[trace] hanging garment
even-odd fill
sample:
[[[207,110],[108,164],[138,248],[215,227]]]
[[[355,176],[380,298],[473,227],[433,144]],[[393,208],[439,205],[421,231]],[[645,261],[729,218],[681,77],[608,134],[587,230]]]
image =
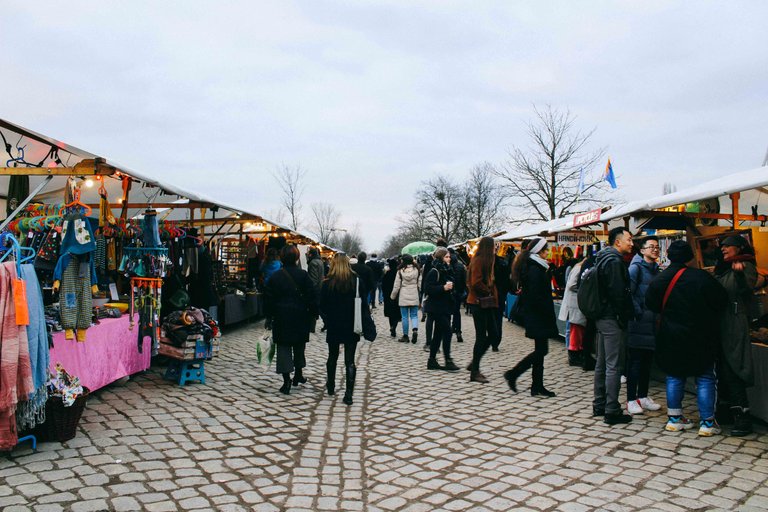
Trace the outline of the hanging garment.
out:
[[[114,239],[110,239],[107,241],[106,254],[106,266],[108,271],[115,271],[117,268],[117,259],[116,242]]]
[[[18,403],[27,399],[30,394],[34,392],[34,382],[32,376],[26,327],[16,325],[12,284],[16,276],[16,262],[5,262],[0,265],[0,450],[11,450],[17,443],[18,435],[15,414]]]
[[[95,278],[93,262],[89,255],[71,255],[69,259],[69,263],[63,271],[61,278],[60,293],[60,310],[62,327],[69,332],[74,329],[83,330],[90,328],[92,316],[92,283]]]
[[[12,175],[9,180],[9,186],[6,207],[6,215],[10,215],[27,197],[29,194],[29,176],[23,175]]]
[[[45,421],[45,406],[47,398],[46,380],[49,363],[48,335],[46,325],[42,293],[34,267],[25,263],[21,268],[21,275],[27,285],[27,299],[30,323],[27,331],[29,354],[34,390],[29,396],[27,401],[19,404],[17,411],[17,421],[19,430],[30,430]]]

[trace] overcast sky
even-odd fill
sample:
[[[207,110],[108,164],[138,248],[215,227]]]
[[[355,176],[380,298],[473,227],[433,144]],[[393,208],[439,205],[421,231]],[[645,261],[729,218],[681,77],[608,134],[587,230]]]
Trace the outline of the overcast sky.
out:
[[[140,170],[259,213],[277,210],[280,192],[270,173],[285,163],[307,169],[306,220],[311,201],[332,201],[342,212],[341,229],[360,224],[367,249],[377,249],[397,227],[396,217],[409,207],[419,182],[440,172],[461,180],[475,163],[502,161],[511,145],[526,145],[525,124],[533,117],[532,104],[571,110],[582,130],[595,129],[594,148],[606,146],[618,176],[619,192],[628,200],[659,194],[665,180],[681,188],[727,173],[759,167],[768,147],[768,3],[760,1],[702,2],[580,2],[320,1],[98,1],[34,2],[5,0],[0,21],[0,117]]]

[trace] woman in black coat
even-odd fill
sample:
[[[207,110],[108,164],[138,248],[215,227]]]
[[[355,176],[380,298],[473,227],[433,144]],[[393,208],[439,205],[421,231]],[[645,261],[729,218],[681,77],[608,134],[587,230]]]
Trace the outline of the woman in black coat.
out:
[[[272,326],[273,340],[277,346],[276,361],[277,373],[282,374],[284,382],[279,392],[290,395],[291,383],[291,372],[295,369],[293,385],[303,384],[307,381],[302,372],[306,365],[305,354],[305,346],[309,339],[310,330],[318,314],[315,290],[307,272],[297,267],[300,252],[293,244],[284,246],[281,253],[282,269],[276,271],[266,283],[264,297],[265,315]]]
[[[335,395],[335,382],[337,363],[341,346],[344,345],[344,359],[346,370],[346,386],[343,401],[346,405],[351,405],[356,375],[355,355],[360,336],[354,332],[355,301],[358,284],[363,309],[362,314],[370,314],[366,299],[368,291],[365,286],[364,280],[356,275],[352,270],[347,256],[338,252],[332,259],[329,271],[322,285],[320,301],[320,311],[326,327],[326,340],[329,352],[326,365],[327,369],[327,381],[326,386],[329,395]]]
[[[424,293],[428,297],[424,305],[424,309],[428,316],[427,322],[431,319],[434,323],[434,330],[430,342],[430,355],[426,369],[437,370],[458,371],[458,367],[451,358],[451,317],[455,308],[453,292],[454,277],[451,262],[451,255],[445,247],[438,247],[433,254],[432,267],[424,277],[423,286]],[[441,366],[437,361],[436,356],[442,342],[445,366]]]
[[[390,258],[387,263],[390,270],[386,271],[382,279],[382,291],[384,295],[384,314],[389,320],[390,332],[392,338],[396,337],[396,329],[401,317],[401,312],[397,301],[390,298],[394,286],[399,262],[399,258]]]
[[[535,345],[534,351],[521,360],[516,366],[504,374],[511,389],[516,392],[516,381],[527,369],[532,368],[532,379],[531,396],[555,397],[555,393],[544,388],[543,377],[544,359],[548,352],[548,339],[558,336],[551,285],[551,272],[546,257],[548,250],[546,240],[538,237],[531,240],[527,247],[515,259],[512,269],[512,280],[521,287],[520,302],[520,313],[524,321],[526,338],[534,339]]]

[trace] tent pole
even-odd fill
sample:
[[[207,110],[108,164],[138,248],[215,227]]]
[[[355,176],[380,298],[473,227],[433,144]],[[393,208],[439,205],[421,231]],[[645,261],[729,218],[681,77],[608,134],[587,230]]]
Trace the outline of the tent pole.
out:
[[[0,225],[0,232],[17,216],[38,193],[52,180],[53,176],[49,175],[50,176],[46,176],[45,180],[38,185],[28,196]]]
[[[732,202],[733,228],[736,229],[738,228],[740,223],[739,218],[739,206],[740,192],[736,192],[730,195],[730,197]]]

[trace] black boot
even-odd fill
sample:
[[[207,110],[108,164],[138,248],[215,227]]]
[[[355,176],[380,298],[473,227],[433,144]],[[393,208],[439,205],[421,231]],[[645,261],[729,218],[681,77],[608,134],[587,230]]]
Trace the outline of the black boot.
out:
[[[520,365],[516,365],[513,369],[509,370],[504,373],[504,377],[507,381],[509,387],[513,392],[517,393],[517,389],[516,382],[519,377],[522,373],[522,372],[519,368]]]
[[[447,371],[459,371],[459,368],[455,363],[450,357],[445,357],[445,364],[444,369]]]
[[[581,351],[568,350],[568,362],[569,366],[575,366],[579,367],[579,366],[583,367],[584,363],[583,352]]]
[[[437,357],[430,357],[428,361],[427,368],[429,370],[442,370],[444,369],[438,362],[436,358]]]
[[[734,423],[731,429],[731,436],[741,437],[752,433],[752,424],[750,415],[748,409],[736,406],[730,408],[733,411]]]
[[[416,344],[418,340],[418,331],[417,329],[413,329],[412,331],[411,342],[412,344]]]
[[[326,363],[327,375],[327,379],[326,386],[328,394],[332,396],[335,394],[335,385],[336,369],[336,365],[329,362]]]
[[[462,333],[461,331],[457,331],[456,334],[456,340],[458,343],[462,343],[464,342]]]
[[[284,373],[282,374],[284,382],[283,385],[279,390],[282,393],[287,395],[290,394],[291,384],[291,378],[290,373]]]
[[[392,338],[396,337],[396,329],[393,327],[390,328],[390,334]]]
[[[300,384],[305,384],[308,380],[303,376],[302,369],[298,368],[295,371],[292,383],[294,387]]]
[[[532,362],[532,379],[531,396],[536,396],[553,397],[557,394],[546,389],[543,384],[543,359]]]
[[[345,393],[343,398],[343,402],[347,405],[351,405],[353,402],[352,398],[354,389],[356,374],[356,368],[354,365],[346,366],[346,384]]]

